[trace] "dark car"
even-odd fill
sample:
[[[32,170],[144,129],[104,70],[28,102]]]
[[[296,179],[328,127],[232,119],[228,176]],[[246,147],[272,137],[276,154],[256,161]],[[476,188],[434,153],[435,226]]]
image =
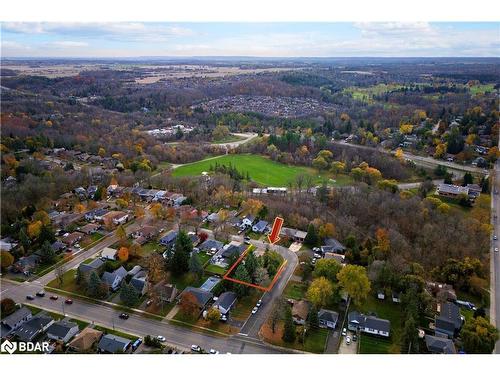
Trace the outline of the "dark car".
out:
[[[71,305],[73,302],[71,299],[66,299],[65,302],[65,304]]]
[[[121,313],[119,316],[120,319],[124,319],[125,320],[129,318],[129,315],[125,313]]]
[[[26,298],[28,300],[34,300],[35,299],[33,295],[27,295]]]
[[[58,296],[56,295],[51,295],[50,298],[52,300],[58,300]]]
[[[36,294],[36,296],[40,297],[44,297],[45,295],[45,293],[42,289],[40,292],[39,290]]]

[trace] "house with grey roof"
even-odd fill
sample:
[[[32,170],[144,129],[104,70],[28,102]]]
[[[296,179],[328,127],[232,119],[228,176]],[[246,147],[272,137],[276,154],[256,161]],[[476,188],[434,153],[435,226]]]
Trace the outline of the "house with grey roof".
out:
[[[218,297],[217,302],[213,305],[217,308],[218,308],[222,315],[223,314],[227,314],[236,303],[237,301],[237,297],[236,293],[229,291],[223,293]]]
[[[320,309],[318,313],[319,326],[322,328],[326,328],[335,329],[338,321],[339,315],[337,312],[330,310],[324,309]]]
[[[230,243],[221,255],[222,257],[226,259],[230,258],[235,255],[239,256],[246,250],[247,246],[248,245],[237,243]]]
[[[34,339],[40,334],[44,332],[54,323],[54,319],[46,314],[45,312],[41,312],[31,319],[25,322],[14,331],[11,333],[20,340],[26,342],[30,342]]]
[[[459,306],[451,302],[447,302],[440,305],[440,312],[438,317],[436,317],[435,324],[435,332],[441,334],[445,335],[451,339],[458,336],[464,322],[464,318],[461,316]]]
[[[107,284],[109,288],[113,291],[115,291],[120,287],[122,282],[125,278],[127,276],[127,272],[125,268],[121,265],[119,268],[112,272],[104,272],[101,278],[102,281]]]
[[[255,220],[255,216],[251,215],[246,215],[242,220],[240,225],[240,229],[245,229],[252,226]]]
[[[147,272],[143,270],[141,270],[132,277],[130,281],[130,285],[132,285],[141,296],[145,293],[146,293],[148,284],[147,279]]]
[[[437,354],[456,354],[457,352],[454,344],[452,340],[446,337],[442,337],[429,335],[425,335],[425,341],[427,349],[430,353]]]
[[[181,293],[180,298],[181,300],[186,297],[186,295],[190,294],[194,296],[196,303],[197,306],[200,313],[204,310],[208,303],[212,300],[213,296],[214,295],[210,292],[206,291],[199,288],[191,287],[190,286],[185,288],[183,292]]]
[[[104,260],[103,262],[100,258],[95,258],[89,263],[82,263],[78,266],[78,270],[83,278],[87,280],[90,276],[90,274],[94,272],[98,275],[100,275],[104,269],[105,264]]]
[[[1,324],[0,328],[1,338],[5,338],[24,323],[28,321],[32,318],[32,312],[28,308],[23,306],[23,307],[15,311],[9,315],[4,317],[2,316]]]
[[[130,340],[122,337],[111,334],[103,335],[98,344],[98,353],[106,353],[110,354],[123,353],[127,351],[131,344]]]
[[[171,247],[174,245],[178,235],[178,231],[171,231],[160,239],[159,242],[162,245],[167,247]]]
[[[174,285],[164,282],[158,282],[160,283],[156,284],[153,288],[155,292],[159,297],[160,301],[166,303],[172,303],[177,295],[177,289]]]
[[[252,226],[252,231],[258,233],[264,233],[267,228],[269,223],[267,221],[261,220],[256,223],[256,224]]]
[[[64,319],[53,323],[46,331],[48,338],[52,339],[66,343],[70,341],[79,331],[79,328],[77,323]]]
[[[323,254],[328,253],[333,253],[344,254],[346,249],[344,245],[342,245],[339,241],[334,238],[326,238],[324,241],[324,245],[320,247],[323,253]]]
[[[209,251],[214,251],[216,252],[222,249],[224,245],[223,243],[214,239],[207,239],[207,240],[202,243],[202,244],[198,246],[200,250]]]
[[[381,319],[375,316],[362,314],[356,311],[353,311],[348,314],[348,329],[354,331],[358,330],[362,332],[368,333],[385,337],[389,337],[390,335],[391,325],[390,321],[385,319]]]

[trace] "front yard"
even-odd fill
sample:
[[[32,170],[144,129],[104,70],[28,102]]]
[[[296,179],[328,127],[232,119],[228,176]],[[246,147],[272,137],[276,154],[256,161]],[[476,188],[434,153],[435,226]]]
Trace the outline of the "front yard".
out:
[[[328,330],[320,328],[310,330],[306,332],[303,344],[298,336],[294,343],[287,343],[282,340],[284,323],[282,321],[277,325],[274,334],[267,321],[262,327],[261,333],[265,341],[275,345],[297,350],[305,351],[313,353],[323,353],[325,348],[328,336]]]
[[[303,299],[306,293],[307,289],[307,285],[304,283],[290,280],[287,285],[283,293],[283,297],[298,300]]]

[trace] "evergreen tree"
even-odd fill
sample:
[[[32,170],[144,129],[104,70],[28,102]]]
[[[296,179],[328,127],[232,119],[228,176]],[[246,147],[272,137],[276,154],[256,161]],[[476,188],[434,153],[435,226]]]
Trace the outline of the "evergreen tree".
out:
[[[308,228],[307,234],[303,242],[311,247],[317,246],[319,241],[319,239],[317,231],[315,227],[311,222],[308,227]]]
[[[189,262],[190,254],[192,251],[192,242],[187,234],[183,231],[179,231],[174,248],[174,252],[172,258],[170,262],[170,266],[172,271],[175,275],[181,275],[189,270]]]
[[[419,353],[419,345],[418,330],[414,318],[410,315],[406,320],[404,326],[402,336],[402,345],[404,349],[405,353],[411,354],[412,353]]]
[[[251,281],[250,277],[244,265],[240,264],[237,268],[235,272],[234,278],[241,281],[248,282],[250,283]],[[234,284],[234,289],[238,296],[241,297],[247,295],[248,291],[248,287],[244,285],[237,283]]]
[[[308,326],[312,329],[320,327],[319,326],[318,312],[317,309],[313,303],[307,317],[307,322]]]
[[[91,297],[92,297],[96,298],[101,296],[103,288],[102,287],[102,283],[99,277],[96,272],[92,272],[90,275],[88,284],[87,289],[87,294]]]
[[[128,307],[135,306],[139,301],[139,294],[135,288],[130,284],[125,283],[121,288],[120,293],[120,299],[125,305],[130,306]]]
[[[197,254],[192,254],[192,255],[189,260],[189,271],[197,275],[198,279],[199,279],[204,276],[203,275],[204,271],[202,265],[199,260]]]
[[[50,264],[54,262],[55,258],[55,253],[50,244],[48,241],[45,241],[42,246],[40,250],[42,263],[46,264]]]
[[[296,332],[293,320],[292,313],[290,306],[286,306],[284,316],[284,329],[282,339],[286,342],[291,343],[295,342],[296,336]]]
[[[463,186],[465,186],[469,184],[473,184],[473,179],[474,181],[472,174],[470,172],[466,172],[464,175],[463,180]]]
[[[249,276],[252,281],[253,283],[255,279],[255,272],[258,266],[258,263],[256,258],[252,251],[250,251],[246,257],[245,262],[245,267]]]
[[[29,238],[26,233],[25,229],[24,227],[20,229],[19,234],[19,240],[21,244],[24,248],[25,250],[29,249],[30,244],[31,242]]]

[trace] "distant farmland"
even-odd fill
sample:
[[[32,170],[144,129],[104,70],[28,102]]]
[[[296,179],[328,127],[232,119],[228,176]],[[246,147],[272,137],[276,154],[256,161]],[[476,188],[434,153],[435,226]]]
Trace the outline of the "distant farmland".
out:
[[[287,186],[288,183],[294,181],[297,175],[302,174],[308,174],[316,177],[315,182],[319,181],[318,173],[312,168],[285,165],[271,160],[259,155],[243,154],[245,155],[236,154],[238,155],[227,155],[209,160],[204,160],[179,167],[173,171],[172,175],[176,177],[201,175],[202,172],[209,172],[211,164],[214,167],[216,162],[220,165],[228,165],[230,164],[244,174],[249,173],[250,179],[265,186]]]

